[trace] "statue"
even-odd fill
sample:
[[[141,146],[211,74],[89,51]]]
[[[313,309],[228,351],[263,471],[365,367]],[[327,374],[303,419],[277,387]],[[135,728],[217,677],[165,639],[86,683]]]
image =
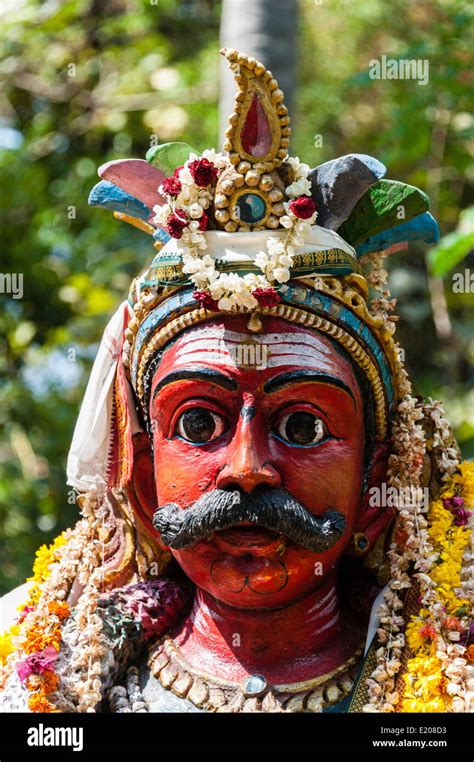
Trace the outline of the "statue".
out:
[[[2,706],[8,710],[96,712],[468,712],[473,706],[472,572],[470,550],[473,522],[474,470],[463,462],[440,402],[413,397],[401,350],[393,338],[396,320],[383,259],[416,240],[435,241],[439,232],[426,195],[417,188],[383,178],[386,167],[367,155],[349,155],[312,169],[288,155],[290,120],[277,82],[262,64],[231,49],[222,50],[234,73],[238,89],[222,154],[209,149],[200,154],[182,142],[155,146],[143,160],[112,161],[101,167],[89,200],[152,236],[157,253],[105,330],[80,413],[68,461],[68,483],[77,490],[82,519],[36,556],[34,575],[18,618],[3,637]]]

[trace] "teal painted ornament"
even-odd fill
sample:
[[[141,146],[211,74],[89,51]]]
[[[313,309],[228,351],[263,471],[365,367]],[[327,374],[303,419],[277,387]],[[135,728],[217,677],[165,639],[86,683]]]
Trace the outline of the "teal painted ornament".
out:
[[[153,238],[157,241],[163,244],[166,244],[171,238],[171,236],[164,230],[160,228],[157,228],[153,234]]]
[[[239,210],[239,219],[243,222],[249,224],[254,224],[262,219],[266,213],[266,203],[262,197],[254,193],[246,193],[239,197],[236,206]]]
[[[142,202],[125,191],[108,181],[101,181],[94,186],[90,193],[88,201],[90,206],[94,206],[101,207],[147,221],[151,214],[151,209]]]
[[[393,245],[402,242],[421,241],[428,244],[436,243],[439,239],[439,228],[437,222],[429,212],[425,212],[405,222],[381,232],[359,244],[355,248],[358,257],[376,251],[381,251],[388,248]]]

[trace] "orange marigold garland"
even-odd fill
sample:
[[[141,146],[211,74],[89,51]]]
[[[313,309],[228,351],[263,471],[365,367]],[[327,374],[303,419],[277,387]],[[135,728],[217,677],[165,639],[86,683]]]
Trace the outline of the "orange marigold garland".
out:
[[[5,663],[9,655],[15,653],[15,646],[19,646],[24,658],[16,662],[15,667],[21,680],[31,692],[28,702],[31,711],[52,712],[57,710],[48,697],[56,691],[59,684],[59,677],[54,671],[54,665],[59,652],[61,641],[61,628],[63,620],[70,615],[70,608],[66,602],[53,600],[46,602],[47,616],[38,621],[30,622],[40,602],[44,585],[51,573],[52,566],[60,561],[61,551],[67,543],[67,534],[63,533],[57,537],[49,547],[43,545],[38,549],[33,567],[33,576],[27,580],[33,583],[26,603],[20,607],[19,623],[12,626],[9,632],[2,637],[10,642],[8,652],[4,654]]]
[[[70,605],[74,605],[77,594],[73,593],[73,583],[78,578],[82,589],[80,600],[84,604],[89,597],[89,579],[93,574],[94,566],[99,565],[101,560],[97,555],[98,519],[91,510],[82,510],[84,516],[72,530],[68,530],[55,540],[49,548],[42,546],[37,553],[32,576],[29,581],[33,582],[27,602],[21,607],[19,621],[0,639],[0,652],[3,663],[2,688],[6,688],[8,679],[15,669],[20,680],[30,692],[27,705],[32,712],[77,711],[63,682],[63,668],[57,671],[56,664],[60,663],[60,653],[63,627],[72,615]]]
[[[60,556],[60,549],[64,546],[67,541],[67,533],[63,532],[48,546],[43,544],[36,552],[35,560],[33,566],[33,575],[26,580],[32,583],[28,593],[28,598],[26,602],[18,607],[19,615],[17,622],[0,636],[0,664],[3,668],[6,666],[10,656],[15,653],[17,640],[20,633],[20,628],[21,624],[29,613],[33,611],[38,602],[41,595],[43,584],[51,573],[51,565],[58,561]],[[5,676],[9,674],[8,670],[4,669]]]
[[[54,712],[58,710],[48,697],[57,691],[59,684],[59,677],[54,670],[54,665],[59,653],[62,637],[61,632],[62,622],[71,614],[69,606],[65,602],[49,601],[47,605],[48,618],[44,620],[43,628],[39,628],[35,625],[28,628],[22,646],[22,650],[26,655],[24,659],[16,664],[16,668],[22,682],[25,682],[28,688],[32,693],[28,701],[29,708],[33,711]]]

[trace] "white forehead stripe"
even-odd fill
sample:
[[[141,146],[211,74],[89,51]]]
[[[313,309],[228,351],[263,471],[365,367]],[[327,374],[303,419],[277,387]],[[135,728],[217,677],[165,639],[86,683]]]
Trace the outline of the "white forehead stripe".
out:
[[[303,367],[317,367],[322,371],[334,371],[335,367],[329,355],[330,350],[318,337],[307,334],[279,333],[272,333],[254,336],[226,330],[222,325],[196,329],[189,334],[177,352],[174,365],[181,366],[197,363],[201,364],[210,363],[228,368],[247,367],[268,368],[289,365],[297,365]]]
[[[302,344],[306,346],[311,345],[327,355],[329,352],[328,348],[320,341],[318,337],[307,334],[283,333],[268,333],[260,335],[250,335],[227,330],[221,326],[214,326],[210,328],[197,329],[188,335],[186,341],[186,349],[194,345],[200,349],[209,345],[209,340],[219,340],[229,344],[238,344],[249,343],[265,345],[271,345],[276,342],[286,343],[292,346]],[[182,352],[184,348],[179,350]]]

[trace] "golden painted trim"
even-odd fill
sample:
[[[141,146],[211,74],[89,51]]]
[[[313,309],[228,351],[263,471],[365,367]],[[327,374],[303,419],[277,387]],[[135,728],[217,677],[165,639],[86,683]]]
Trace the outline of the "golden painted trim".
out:
[[[320,281],[316,290],[326,294],[350,308],[376,335],[386,355],[394,380],[395,390],[397,398],[401,399],[405,394],[402,388],[400,373],[401,367],[396,344],[391,333],[386,332],[383,316],[374,315],[370,312],[366,301],[368,297],[368,284],[364,276],[358,273],[352,273],[341,277],[335,276],[308,276],[298,277],[294,279],[314,289],[314,280]]]
[[[222,312],[215,312],[201,307],[189,311],[182,314],[172,320],[154,334],[147,344],[143,344],[138,360],[137,385],[137,393],[140,399],[143,400],[143,395],[144,369],[155,353],[179,333],[187,328],[216,316],[227,314]]]
[[[188,276],[183,276],[182,268],[184,264],[180,263],[178,264],[173,264],[158,266],[154,266],[150,268],[147,274],[147,279],[154,280],[177,282],[177,285],[185,279],[187,280]]]
[[[272,162],[280,148],[281,130],[280,124],[278,118],[274,112],[274,108],[271,99],[267,90],[261,81],[257,78],[248,75],[246,70],[242,74],[242,67],[240,67],[240,92],[244,92],[244,97],[242,102],[238,102],[234,108],[240,112],[238,124],[227,132],[225,137],[230,137],[229,132],[232,136],[232,150],[236,151],[241,159],[248,161],[252,164],[266,162]],[[250,154],[243,148],[241,135],[242,130],[255,94],[257,95],[270,125],[272,137],[272,142],[270,150],[264,155],[257,157]]]
[[[305,276],[298,276],[297,269],[331,265],[352,265],[358,268],[358,262],[341,249],[334,248],[326,250],[293,255],[292,278],[308,285],[314,289],[314,278],[319,277],[327,279],[332,276],[323,273]],[[150,266],[146,277],[162,281],[175,282],[177,286],[185,280],[189,283],[187,276],[183,276],[182,270],[183,264],[158,265]],[[220,259],[216,263],[219,272],[232,272],[236,270],[236,262],[223,263]],[[260,268],[253,262],[238,263],[240,269],[244,268],[250,271],[260,272]],[[360,279],[357,283],[357,290],[362,292],[361,282],[367,283],[360,273],[353,273]],[[366,309],[367,321],[374,319]],[[245,189],[241,191],[240,195],[249,192]]]
[[[123,221],[152,236],[155,231],[155,228],[148,223],[140,219],[127,214],[116,211],[114,211],[114,217],[118,220]]]

